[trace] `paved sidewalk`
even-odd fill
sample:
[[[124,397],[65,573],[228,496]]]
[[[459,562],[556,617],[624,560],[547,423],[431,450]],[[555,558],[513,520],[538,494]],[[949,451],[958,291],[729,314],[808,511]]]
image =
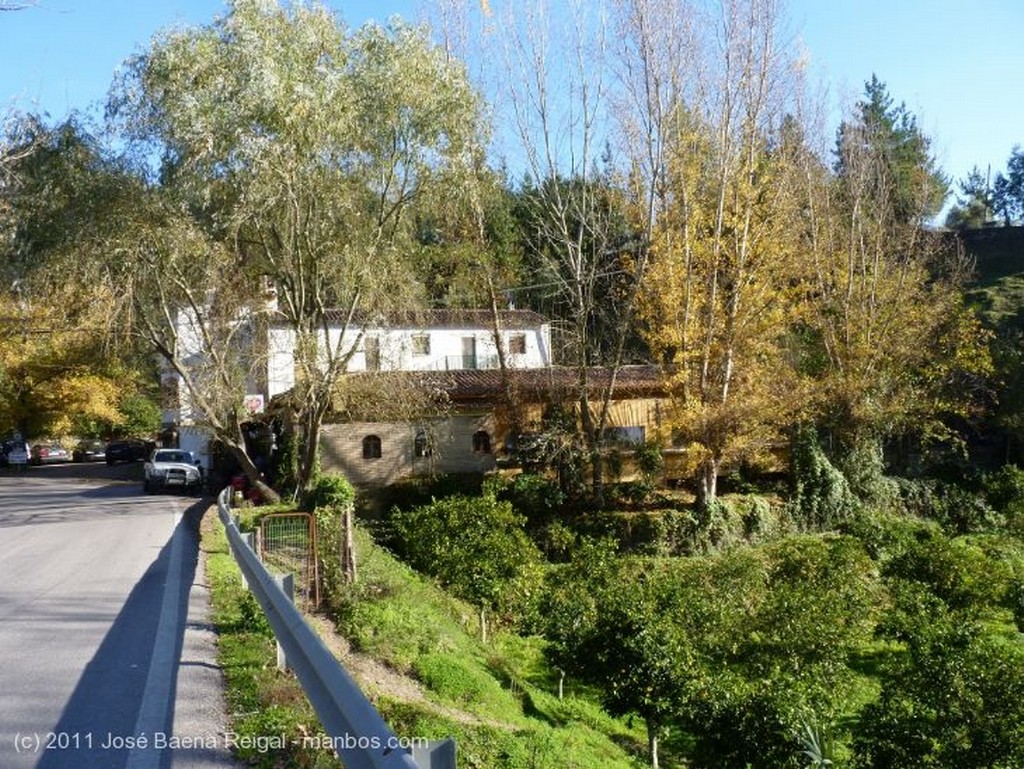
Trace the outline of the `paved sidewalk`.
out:
[[[223,693],[223,674],[217,663],[216,635],[209,619],[210,593],[206,577],[204,557],[198,546],[198,519],[188,529],[195,538],[195,546],[199,561],[189,595],[187,614],[178,669],[173,724],[173,737],[181,741],[171,751],[171,768],[176,769],[212,769],[224,767],[242,767],[230,753],[226,709]]]

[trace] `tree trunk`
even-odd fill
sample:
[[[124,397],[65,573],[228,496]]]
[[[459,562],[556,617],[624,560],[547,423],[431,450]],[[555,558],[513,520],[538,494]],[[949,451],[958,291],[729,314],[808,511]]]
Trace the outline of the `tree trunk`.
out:
[[[296,474],[296,494],[301,497],[307,494],[311,489],[315,478],[319,448],[319,442],[325,409],[318,404],[302,408],[299,414],[298,421],[300,425],[300,449]]]
[[[652,769],[659,769],[658,748],[658,726],[650,719],[646,719],[646,723],[648,736],[648,740],[649,756]]]
[[[598,426],[594,424],[590,408],[589,387],[586,373],[581,373],[581,393],[579,402],[581,429],[584,438],[591,471],[591,492],[595,506],[601,510],[604,506],[604,487],[603,470],[604,460],[602,452],[603,440]]]
[[[717,481],[720,464],[720,459],[716,457],[711,457],[702,466],[697,489],[697,503],[699,508],[704,511],[708,511],[715,504],[717,497]]]
[[[243,446],[231,441],[225,441],[225,446],[239,464],[249,483],[258,493],[261,499],[267,503],[274,504],[281,501],[281,497],[266,481],[261,471],[256,466]]]

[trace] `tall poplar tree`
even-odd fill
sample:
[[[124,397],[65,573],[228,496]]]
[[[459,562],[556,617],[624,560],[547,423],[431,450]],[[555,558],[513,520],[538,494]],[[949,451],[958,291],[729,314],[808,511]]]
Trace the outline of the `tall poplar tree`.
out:
[[[797,199],[788,147],[779,128],[791,103],[789,85],[798,75],[777,39],[781,8],[772,0],[746,0],[727,3],[710,20],[718,36],[703,42],[704,55],[696,70],[703,79],[693,102],[677,101],[673,106],[664,169],[665,204],[652,228],[654,260],[648,284],[647,325],[651,342],[664,361],[672,393],[671,425],[676,441],[689,449],[695,467],[699,504],[706,509],[715,503],[718,476],[725,464],[751,458],[766,450],[787,416],[793,390],[783,344],[799,300],[800,249]]]
[[[817,390],[821,422],[830,431],[841,453],[854,452],[858,464],[880,463],[880,439],[906,431],[935,436],[945,434],[942,417],[967,414],[972,407],[972,396],[990,365],[979,323],[963,305],[958,289],[968,267],[961,255],[944,248],[939,235],[924,225],[945,200],[946,182],[929,150],[930,143],[904,105],[895,105],[882,82],[873,76],[849,119],[842,124],[837,138],[833,181],[813,191],[816,214],[807,231],[814,259],[813,309],[808,319],[815,340],[811,356],[820,361]]]

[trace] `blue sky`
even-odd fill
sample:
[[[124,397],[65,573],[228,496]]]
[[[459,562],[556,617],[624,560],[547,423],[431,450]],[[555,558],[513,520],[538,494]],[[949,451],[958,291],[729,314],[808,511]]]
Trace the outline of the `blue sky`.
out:
[[[1024,47],[1019,38],[1024,26],[1024,0],[789,0],[792,31],[804,46],[814,78],[826,83],[837,120],[840,104],[854,101],[873,72],[886,82],[897,101],[904,101],[933,140],[933,149],[944,170],[956,179],[965,175],[973,165],[1001,171],[1014,144],[1024,144],[1024,101],[1017,85],[1024,68]],[[74,109],[99,108],[118,64],[146,43],[156,31],[171,24],[205,24],[225,9],[221,0],[38,0],[37,8],[0,14],[0,112],[7,107],[46,112],[55,121]],[[340,12],[348,23],[356,26],[371,17],[381,21],[393,13],[415,18],[415,0],[337,0],[326,3]]]

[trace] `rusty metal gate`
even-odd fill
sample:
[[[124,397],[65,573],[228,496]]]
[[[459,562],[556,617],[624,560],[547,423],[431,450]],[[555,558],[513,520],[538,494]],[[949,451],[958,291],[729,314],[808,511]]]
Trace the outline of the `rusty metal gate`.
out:
[[[269,571],[284,574],[293,574],[295,582],[295,602],[307,610],[317,610],[320,601],[317,556],[316,525],[314,515],[307,513],[280,513],[267,515],[261,520],[257,540],[257,552]]]

